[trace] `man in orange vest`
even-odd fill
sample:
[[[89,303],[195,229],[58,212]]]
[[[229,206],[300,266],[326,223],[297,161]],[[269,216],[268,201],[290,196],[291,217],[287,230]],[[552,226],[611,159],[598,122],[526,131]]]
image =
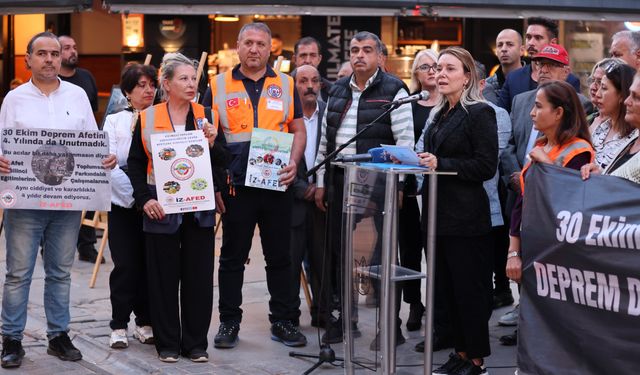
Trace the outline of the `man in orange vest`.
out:
[[[241,308],[244,265],[248,257],[256,224],[259,226],[262,245],[266,263],[267,283],[271,298],[269,302],[272,339],[288,346],[303,346],[307,341],[294,322],[298,315],[290,285],[291,266],[290,251],[291,214],[293,202],[293,194],[290,188],[284,192],[243,186],[245,181],[251,135],[254,128],[259,128],[295,134],[289,165],[279,171],[281,184],[288,186],[293,182],[299,162],[305,149],[306,134],[300,101],[292,78],[285,74],[275,71],[267,65],[271,43],[271,31],[264,23],[251,23],[243,26],[239,33],[237,47],[240,63],[230,71],[218,75],[211,80],[212,108],[218,113],[220,126],[225,136],[231,159],[228,165],[228,188],[217,194],[217,209],[222,212],[223,232],[219,274],[219,292],[220,328],[214,340],[215,348],[234,348],[237,344],[242,312]]]

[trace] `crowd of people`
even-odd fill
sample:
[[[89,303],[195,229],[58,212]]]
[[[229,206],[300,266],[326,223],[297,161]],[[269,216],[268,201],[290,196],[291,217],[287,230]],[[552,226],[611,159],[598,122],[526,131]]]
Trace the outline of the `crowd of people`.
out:
[[[159,71],[151,65],[128,64],[122,72],[120,88],[130,107],[107,117],[103,126],[109,137],[109,155],[102,164],[111,171],[112,204],[109,216],[109,244],[114,267],[109,279],[112,310],[110,348],[127,349],[130,314],[136,315],[133,336],[143,343],[154,344],[161,362],[176,362],[182,356],[194,362],[208,362],[208,334],[213,308],[214,235],[215,211],[167,215],[156,194],[150,135],[162,132],[202,131],[209,144],[217,213],[221,215],[223,234],[219,267],[219,325],[213,346],[220,349],[233,349],[239,342],[244,271],[257,224],[266,263],[271,338],[288,346],[306,346],[307,340],[300,330],[300,272],[306,267],[312,293],[311,326],[324,328],[323,343],[342,343],[346,326],[357,332],[357,322],[344,322],[341,313],[341,240],[344,175],[339,168],[330,173],[323,167],[310,177],[306,173],[371,122],[371,126],[357,141],[340,151],[341,155],[360,154],[386,143],[415,149],[421,165],[436,171],[457,172],[438,179],[433,350],[454,348],[446,363],[434,370],[433,374],[487,375],[484,359],[491,355],[488,323],[493,309],[514,304],[509,279],[519,283],[522,273],[520,240],[525,179],[532,163],[545,163],[580,170],[584,180],[596,173],[640,181],[640,73],[640,33],[623,31],[612,36],[611,57],[596,63],[589,78],[589,99],[580,94],[580,81],[571,73],[569,53],[558,42],[558,24],[546,18],[530,18],[524,37],[516,30],[504,29],[496,36],[496,51],[501,66],[487,79],[487,69],[462,47],[419,51],[414,59],[410,86],[385,70],[385,47],[377,35],[361,30],[349,43],[350,58],[334,83],[319,75],[322,46],[313,37],[300,38],[292,53],[282,49],[264,23],[245,24],[238,33],[237,48],[240,64],[212,78],[201,103],[194,102],[198,91],[196,62],[177,52],[164,55]],[[70,276],[78,236],[80,213],[73,211],[6,210],[7,270],[2,303],[2,368],[19,367],[25,354],[21,343],[26,322],[27,297],[39,244],[43,244],[49,353],[67,361],[83,358],[68,337]],[[65,81],[64,53],[77,60],[74,40],[44,32],[31,38],[25,58],[33,78],[7,95],[0,111],[0,128],[19,127],[97,130],[90,100],[82,89]],[[293,134],[290,162],[279,171],[279,183],[288,187],[284,192],[245,186],[250,140],[254,127]],[[402,204],[399,213],[399,265],[420,271],[427,216],[421,216],[429,206],[422,179],[408,176],[402,180]],[[420,330],[425,309],[419,281],[403,282],[401,297],[409,306],[406,330]],[[430,95],[385,115],[381,105],[423,90]],[[271,67],[272,55],[290,53],[296,68],[289,76]],[[518,305],[498,320],[501,325],[517,326]],[[0,173],[11,173],[10,157],[0,156]],[[404,344],[400,316],[396,316],[396,345]],[[516,345],[516,333],[500,338],[504,345]],[[72,123],[62,118],[70,109],[80,118]],[[414,349],[424,351],[424,341]]]

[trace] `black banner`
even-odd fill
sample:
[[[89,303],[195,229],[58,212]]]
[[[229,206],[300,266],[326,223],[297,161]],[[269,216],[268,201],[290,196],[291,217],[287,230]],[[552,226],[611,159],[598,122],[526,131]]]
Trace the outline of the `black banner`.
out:
[[[581,374],[636,374],[639,368],[640,352],[640,186],[627,180],[609,176],[594,176],[583,182],[578,172],[543,164],[533,166],[527,174],[522,229],[523,283],[520,310],[518,362],[520,374]]]
[[[301,29],[302,36],[311,36],[317,39],[322,45],[322,54],[323,58],[319,68],[321,76],[333,81],[337,78],[337,74],[343,62],[349,61],[349,45],[352,38],[358,31],[368,31],[380,36],[381,28],[381,22],[380,17],[352,17],[330,16],[323,17],[319,16],[302,16],[301,21],[302,26]]]

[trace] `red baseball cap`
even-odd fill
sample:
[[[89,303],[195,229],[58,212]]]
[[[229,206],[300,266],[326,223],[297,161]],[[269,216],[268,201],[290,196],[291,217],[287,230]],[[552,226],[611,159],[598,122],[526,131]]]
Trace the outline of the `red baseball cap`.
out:
[[[564,65],[569,65],[569,56],[566,50],[561,45],[555,44],[546,44],[539,53],[532,57],[533,60],[543,59],[547,59],[555,61],[560,63]]]

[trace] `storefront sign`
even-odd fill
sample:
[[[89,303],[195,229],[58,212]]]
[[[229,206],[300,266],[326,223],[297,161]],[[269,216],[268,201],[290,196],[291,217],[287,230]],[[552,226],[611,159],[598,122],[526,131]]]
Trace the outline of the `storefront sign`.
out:
[[[6,209],[68,210],[72,211],[87,210],[109,211],[111,203],[110,171],[103,168],[102,159],[108,155],[108,134],[100,131],[88,131],[5,128],[2,132],[2,149],[4,156],[11,161],[11,173],[0,175],[0,207]]]
[[[599,61],[604,57],[603,52],[604,50],[603,33],[573,33],[569,36],[568,51],[571,57],[572,69],[574,74],[584,73],[586,75],[590,74],[593,65]]]
[[[368,31],[380,36],[381,24],[380,17],[352,17],[330,16],[325,17],[309,16],[302,16],[302,35],[315,37],[322,45],[322,54],[323,58],[319,68],[320,74],[330,80],[336,80],[338,72],[343,62],[349,61],[349,45],[351,40],[355,34],[361,31]]]
[[[161,133],[151,134],[151,139],[156,188],[158,199],[166,214],[213,210],[215,206],[213,182],[209,148],[207,141],[202,131],[188,131],[186,132]]]
[[[128,14],[126,15],[122,15],[122,45],[126,47],[135,48],[139,48],[144,47],[144,15],[140,14]]]

